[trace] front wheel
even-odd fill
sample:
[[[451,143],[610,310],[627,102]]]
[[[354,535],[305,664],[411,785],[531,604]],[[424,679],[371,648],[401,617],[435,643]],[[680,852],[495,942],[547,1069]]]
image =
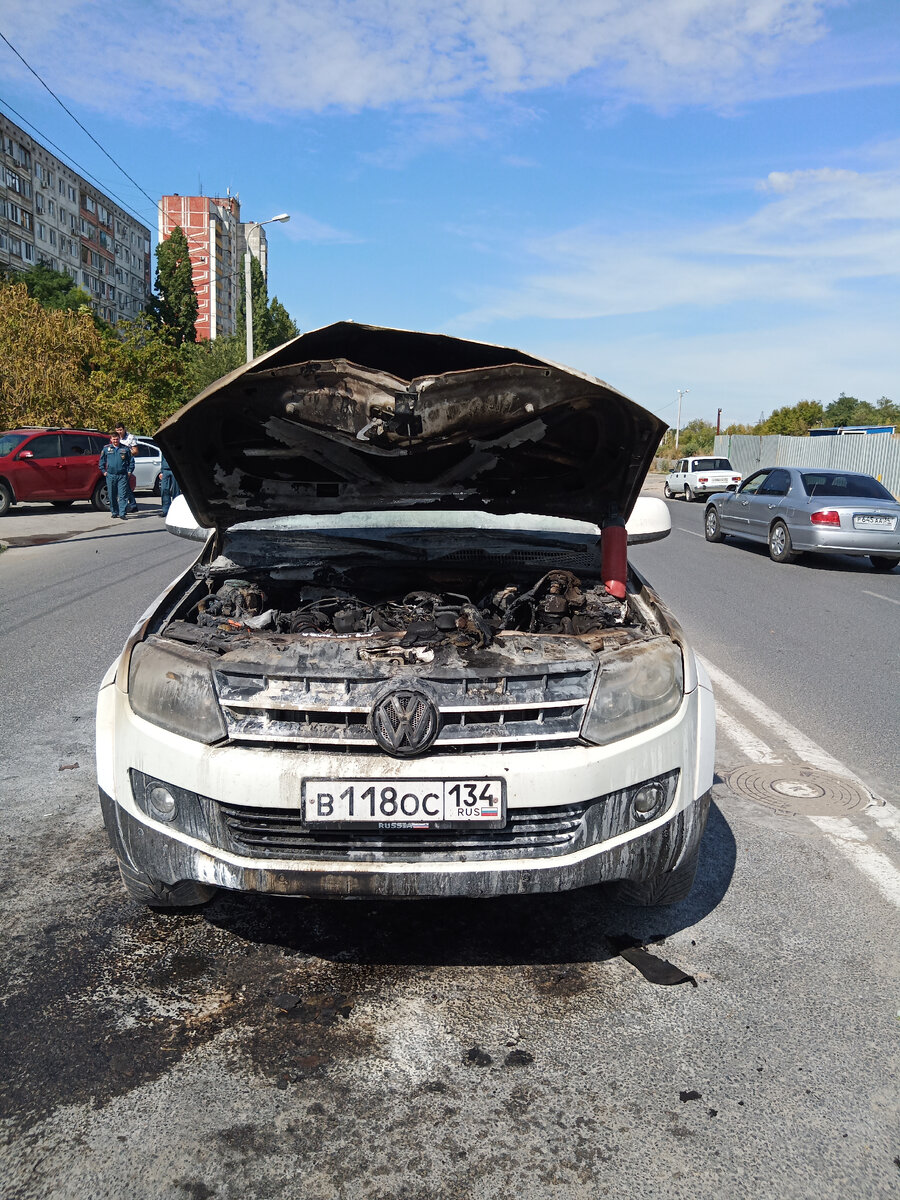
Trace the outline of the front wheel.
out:
[[[724,541],[725,536],[721,529],[720,521],[717,511],[714,506],[709,506],[706,511],[705,518],[705,536],[707,541],[715,543],[720,543]]]
[[[0,482],[0,516],[6,515],[12,505],[13,501],[12,493],[7,484]]]
[[[159,497],[161,493],[161,487],[159,478],[157,477],[154,482],[152,493],[153,497]]]
[[[693,490],[689,484],[685,484],[684,493],[684,498],[686,502],[693,502],[694,498],[694,494]]]
[[[664,483],[664,494],[667,499],[671,499],[675,496],[668,482]]]
[[[790,534],[787,527],[783,521],[779,520],[774,523],[769,532],[768,545],[770,558],[777,563],[790,563],[796,560],[797,554],[793,549]]]
[[[101,511],[105,510],[109,508],[107,485],[105,478],[101,478],[97,483],[91,497],[91,503],[94,509]]]
[[[870,555],[870,562],[874,570],[880,572],[889,572],[896,568],[900,563],[900,557],[892,556]]]

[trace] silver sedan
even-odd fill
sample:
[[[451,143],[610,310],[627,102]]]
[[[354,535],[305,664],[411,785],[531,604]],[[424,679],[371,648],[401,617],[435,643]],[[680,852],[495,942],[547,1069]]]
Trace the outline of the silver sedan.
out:
[[[705,510],[705,536],[709,542],[721,542],[728,534],[768,544],[770,558],[777,563],[791,562],[802,552],[868,556],[875,571],[891,571],[900,564],[900,505],[881,483],[867,474],[846,471],[801,467],[766,467],[749,476],[737,490],[712,495]]]

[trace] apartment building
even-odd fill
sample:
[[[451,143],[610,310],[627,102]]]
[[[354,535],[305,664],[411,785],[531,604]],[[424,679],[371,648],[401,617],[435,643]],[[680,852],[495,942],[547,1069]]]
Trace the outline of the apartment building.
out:
[[[145,308],[150,290],[150,230],[78,174],[0,112],[0,268],[25,271],[38,262],[67,273],[89,294],[96,313],[110,323],[136,317]]]
[[[180,226],[186,235],[192,266],[192,277],[198,300],[198,316],[195,324],[198,340],[233,335],[237,328],[243,262],[249,232],[251,253],[260,260],[265,276],[267,257],[267,246],[264,229],[240,221],[240,197],[227,192],[224,197],[172,194],[161,197],[159,209],[159,240],[165,241],[175,227]]]

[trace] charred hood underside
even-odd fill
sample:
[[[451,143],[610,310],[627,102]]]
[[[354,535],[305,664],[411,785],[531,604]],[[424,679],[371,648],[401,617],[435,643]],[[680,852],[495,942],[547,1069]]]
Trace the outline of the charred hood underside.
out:
[[[528,512],[595,522],[630,513],[665,425],[604,382],[511,349],[453,338],[342,322],[301,336],[217,382],[174,415],[160,430],[157,437],[199,522],[222,529],[239,522],[277,516],[397,509],[471,509],[501,514]]]

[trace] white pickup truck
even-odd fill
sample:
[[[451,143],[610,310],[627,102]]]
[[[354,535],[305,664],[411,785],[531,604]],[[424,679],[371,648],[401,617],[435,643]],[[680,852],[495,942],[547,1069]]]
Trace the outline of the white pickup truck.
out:
[[[679,460],[667,477],[664,489],[665,497],[672,498],[680,493],[687,502],[713,493],[722,492],[738,485],[742,478],[741,474],[733,469],[729,459],[720,457],[694,457]]]

